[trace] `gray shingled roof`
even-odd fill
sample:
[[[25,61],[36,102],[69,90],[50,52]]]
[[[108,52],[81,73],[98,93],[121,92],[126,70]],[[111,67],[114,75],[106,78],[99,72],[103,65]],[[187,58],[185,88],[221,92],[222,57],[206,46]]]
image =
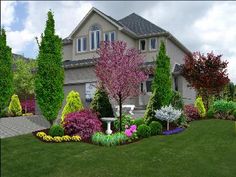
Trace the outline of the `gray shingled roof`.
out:
[[[144,36],[146,35],[159,33],[168,32],[163,29],[157,26],[149,21],[138,15],[134,13],[133,13],[128,16],[120,20],[119,19],[119,23],[126,27],[133,32],[139,36]]]
[[[90,59],[74,60],[65,60],[63,63],[63,67],[66,69],[78,67],[82,67],[95,65],[97,58],[90,58]]]

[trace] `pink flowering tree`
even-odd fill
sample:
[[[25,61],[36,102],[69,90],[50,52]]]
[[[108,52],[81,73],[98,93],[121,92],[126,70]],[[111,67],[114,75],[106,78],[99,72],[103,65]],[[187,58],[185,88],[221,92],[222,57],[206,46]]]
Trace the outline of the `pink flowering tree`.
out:
[[[110,97],[114,98],[119,105],[120,109],[119,108],[120,130],[121,132],[122,103],[129,97],[132,96],[136,96],[140,94],[140,90],[139,87],[140,83],[146,80],[147,76],[146,72],[142,68],[144,60],[144,56],[140,54],[138,50],[134,48],[127,49],[127,44],[123,41],[116,41],[114,42],[101,42],[100,47],[98,53],[100,57],[96,65],[95,71],[97,76],[99,80],[106,90]]]

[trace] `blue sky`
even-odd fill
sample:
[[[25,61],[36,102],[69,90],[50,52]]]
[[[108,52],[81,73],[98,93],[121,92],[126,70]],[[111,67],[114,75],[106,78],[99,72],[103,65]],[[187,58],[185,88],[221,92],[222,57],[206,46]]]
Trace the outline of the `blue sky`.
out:
[[[116,19],[120,19],[127,15],[134,12],[140,15],[159,26],[170,32],[188,48],[192,51],[199,51],[204,53],[213,51],[217,54],[223,54],[223,59],[229,61],[228,68],[230,79],[236,83],[236,69],[235,71],[236,62],[236,2],[177,2],[158,2],[152,1],[150,2],[134,1],[117,2],[107,1],[36,1],[1,1],[1,25],[6,28],[8,45],[11,47],[14,53],[23,54],[27,57],[36,58],[38,51],[38,47],[35,38],[40,36],[44,29],[47,11],[52,8],[56,24],[56,33],[62,38],[66,38],[85,15],[93,6]]]

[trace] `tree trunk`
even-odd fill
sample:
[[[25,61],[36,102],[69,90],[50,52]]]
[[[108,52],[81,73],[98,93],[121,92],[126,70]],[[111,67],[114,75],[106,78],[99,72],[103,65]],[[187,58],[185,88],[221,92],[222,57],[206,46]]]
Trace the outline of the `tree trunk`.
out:
[[[167,131],[169,131],[169,120],[167,120]]]
[[[120,126],[120,133],[122,130],[122,106],[121,95],[119,95],[119,109],[120,107],[119,112]]]

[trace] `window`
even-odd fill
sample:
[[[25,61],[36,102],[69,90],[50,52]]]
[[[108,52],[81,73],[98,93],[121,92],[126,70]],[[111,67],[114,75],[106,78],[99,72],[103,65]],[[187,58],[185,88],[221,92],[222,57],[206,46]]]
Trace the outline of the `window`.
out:
[[[178,78],[176,77],[174,77],[174,87],[175,91],[176,91],[180,90],[178,88]]]
[[[82,38],[78,38],[77,41],[77,52],[83,52],[87,50],[87,42],[86,37],[80,37]]]
[[[156,50],[157,48],[157,38],[151,38],[149,41],[149,49],[152,50]]]
[[[147,40],[143,39],[139,41],[139,50],[144,51],[146,50],[146,41]]]
[[[149,74],[149,76],[148,80],[147,80],[143,83],[141,83],[140,90],[141,88],[141,92],[152,92],[152,88],[151,88],[154,75],[153,74]]]
[[[104,41],[111,41],[109,42],[115,41],[115,31],[111,31],[113,32],[108,32],[104,33]]]
[[[100,38],[100,30],[96,30],[94,31],[90,31],[90,50],[97,50],[95,49],[99,48]]]

